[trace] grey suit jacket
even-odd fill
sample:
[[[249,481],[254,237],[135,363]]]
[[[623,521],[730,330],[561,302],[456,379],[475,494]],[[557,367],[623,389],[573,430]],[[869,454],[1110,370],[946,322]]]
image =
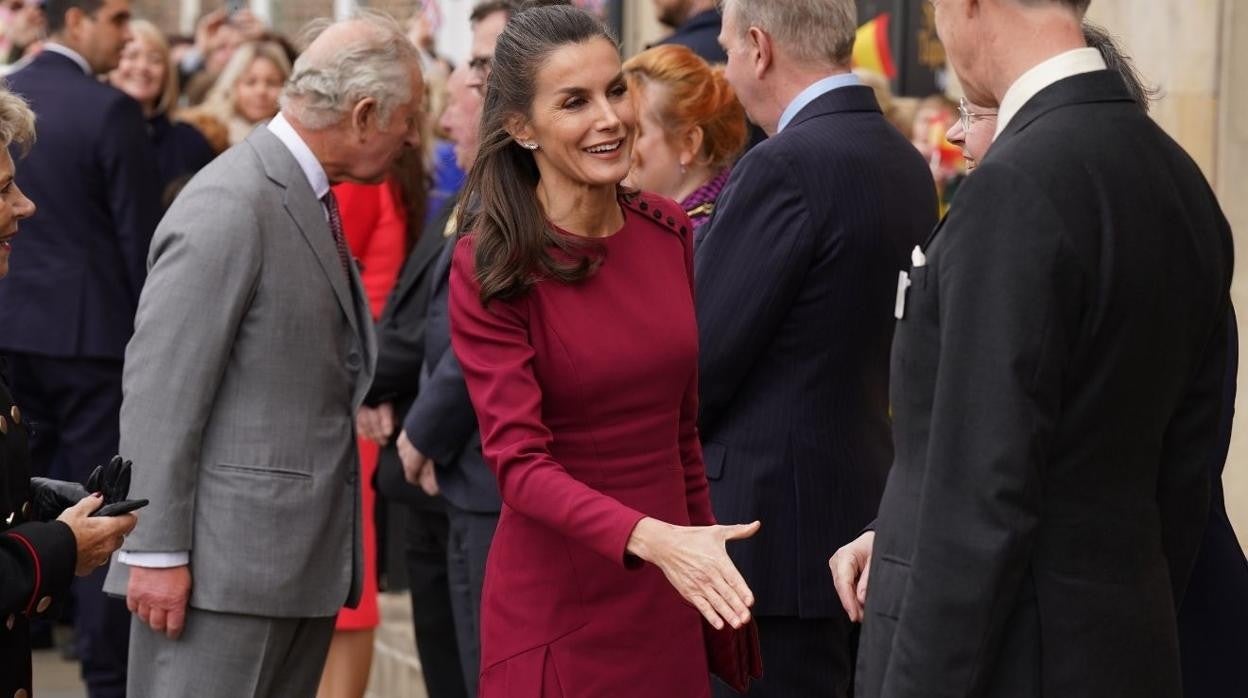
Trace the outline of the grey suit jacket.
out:
[[[120,451],[135,462],[132,496],[152,499],[123,550],[140,552],[191,551],[192,607],[213,611],[274,617],[323,617],[357,601],[362,580],[358,461],[353,416],[363,399],[375,369],[376,345],[357,269],[346,279],[321,205],[289,150],[264,127],[204,169],[184,190],[157,229],[149,256],[149,274],[139,302],[134,336],[126,350]],[[129,569],[114,562],[105,590],[124,594]]]

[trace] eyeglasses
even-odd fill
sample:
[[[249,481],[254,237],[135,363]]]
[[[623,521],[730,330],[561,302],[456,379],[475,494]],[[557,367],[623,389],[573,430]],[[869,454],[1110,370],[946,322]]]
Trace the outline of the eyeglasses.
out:
[[[969,109],[967,99],[961,98],[958,110],[962,128],[964,133],[970,133],[972,125],[975,120],[989,118],[997,116],[997,110],[993,110],[982,112],[974,112]]]

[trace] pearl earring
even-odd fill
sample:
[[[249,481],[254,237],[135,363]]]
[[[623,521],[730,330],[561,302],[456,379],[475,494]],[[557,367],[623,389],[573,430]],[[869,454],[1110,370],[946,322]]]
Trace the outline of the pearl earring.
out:
[[[539,147],[538,143],[533,142],[529,142],[527,143],[523,142],[518,143],[524,148],[530,151],[536,151]]]

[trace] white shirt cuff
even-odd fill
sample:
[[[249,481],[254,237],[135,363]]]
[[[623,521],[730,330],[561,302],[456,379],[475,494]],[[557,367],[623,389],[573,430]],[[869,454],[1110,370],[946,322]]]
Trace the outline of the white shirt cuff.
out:
[[[151,568],[169,568],[189,565],[189,551],[169,552],[136,552],[120,551],[116,560],[120,563],[136,567]]]

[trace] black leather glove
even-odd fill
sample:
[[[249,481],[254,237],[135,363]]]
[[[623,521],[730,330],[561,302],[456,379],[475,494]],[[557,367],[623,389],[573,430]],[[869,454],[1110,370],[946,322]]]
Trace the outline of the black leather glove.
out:
[[[133,511],[147,504],[148,500],[131,500],[127,499],[131,482],[132,461],[123,460],[121,456],[114,456],[107,465],[97,467],[88,478],[86,489],[92,492],[102,492],[104,501],[103,506],[91,514],[92,517],[113,516]]]
[[[79,483],[36,477],[30,479],[31,510],[28,516],[29,520],[43,522],[53,521],[66,509],[76,504],[90,493]]]
[[[89,493],[100,492],[104,495],[104,504],[107,505],[126,500],[130,486],[132,461],[123,459],[118,455],[113,457],[107,465],[96,467],[87,479],[86,488]]]

